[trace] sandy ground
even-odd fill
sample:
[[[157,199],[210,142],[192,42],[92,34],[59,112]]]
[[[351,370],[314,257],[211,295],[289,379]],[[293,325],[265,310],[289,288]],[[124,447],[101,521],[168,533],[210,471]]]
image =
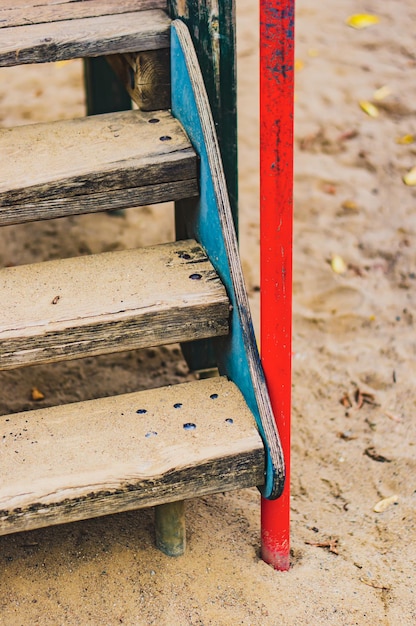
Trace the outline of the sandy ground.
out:
[[[295,222],[292,551],[291,572],[277,573],[259,559],[259,496],[255,489],[197,499],[187,504],[188,548],[186,555],[173,560],[155,550],[151,509],[0,538],[0,623],[6,626],[114,624],[213,625],[412,625],[416,623],[415,572],[416,436],[415,414],[416,190],[402,182],[402,176],[416,164],[416,143],[399,144],[396,139],[416,132],[416,8],[412,0],[383,2],[350,0],[297,0],[297,44]],[[29,390],[35,385],[45,393],[44,406],[192,379],[175,347],[1,373],[0,409],[3,414],[33,408]],[[153,243],[173,237],[171,207],[133,209],[121,217],[95,215],[1,229],[0,265],[7,265]],[[256,324],[258,320],[258,185],[256,70],[256,2],[238,1],[239,39],[241,158],[241,240],[243,261]],[[0,122],[3,126],[84,114],[79,62],[43,68],[14,68],[0,72]],[[349,14],[375,11],[381,23],[360,32],[344,24]],[[358,106],[361,99],[378,104],[379,117],[368,117]],[[398,501],[381,514],[373,511],[378,500],[395,495]],[[374,101],[374,92],[386,85],[381,93],[384,99]]]

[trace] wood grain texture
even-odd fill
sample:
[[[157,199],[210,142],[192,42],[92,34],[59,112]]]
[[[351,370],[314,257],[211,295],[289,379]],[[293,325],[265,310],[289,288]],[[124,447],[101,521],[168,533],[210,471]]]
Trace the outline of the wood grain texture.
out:
[[[78,19],[73,19],[42,24],[10,27],[1,29],[0,46],[0,66],[11,66],[32,63],[40,63],[82,57],[91,57],[119,53],[158,49],[169,47],[169,32],[170,20],[164,11],[158,10],[150,10]]]
[[[0,28],[12,27],[91,17],[110,15],[153,9],[166,9],[166,0],[90,0],[85,1],[75,0],[40,0],[34,1],[24,0],[20,1],[2,0],[0,4]]]
[[[171,101],[170,94],[171,90],[170,73],[170,54],[168,49],[148,51],[135,54],[115,55],[108,56],[107,60],[120,79],[132,99],[138,106],[140,110],[151,111],[170,108]]]
[[[2,471],[0,475],[0,535],[190,498],[200,495],[261,484],[264,479],[264,450],[252,416],[240,392],[232,383],[223,378],[216,378],[114,397],[0,417],[2,447]],[[191,423],[195,428],[183,428]]]
[[[145,202],[155,202],[162,184],[171,183],[180,188],[180,181],[185,181],[185,187],[191,181],[195,194],[197,186],[197,159],[194,151],[180,124],[166,111],[147,113],[136,111],[127,111],[79,119],[0,129],[0,224],[18,222],[31,215],[32,221],[47,216],[48,206],[54,205],[52,218],[59,215],[58,201],[62,203],[61,216],[70,214],[76,198],[81,201],[91,195],[98,195],[102,202],[102,211],[112,207],[106,205],[106,193],[118,192],[117,203],[132,206],[131,202],[141,204],[139,188],[144,188],[146,198]],[[24,210],[24,215],[19,215],[19,208],[30,204],[30,209]],[[155,184],[155,199],[152,199],[152,188]],[[124,190],[131,190],[123,200]],[[86,205],[78,212],[85,212]]]
[[[133,207],[166,202],[176,199],[187,198],[198,195],[199,191],[197,179],[182,180],[127,189],[54,199],[43,199],[28,203],[0,207],[0,225],[14,224],[54,218],[65,216],[123,209]]]
[[[2,269],[0,275],[0,369],[9,369],[34,363],[49,362],[189,340],[228,332],[229,302],[226,293],[204,251],[194,240],[140,249],[107,253]]]

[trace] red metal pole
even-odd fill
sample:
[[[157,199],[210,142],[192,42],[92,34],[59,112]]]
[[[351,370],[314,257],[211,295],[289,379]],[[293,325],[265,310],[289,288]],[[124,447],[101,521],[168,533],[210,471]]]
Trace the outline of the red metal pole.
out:
[[[276,421],[282,443],[286,467],[286,484],[282,496],[276,501],[262,500],[261,532],[262,536],[262,558],[279,570],[288,570],[290,559],[290,424],[291,402],[291,335],[292,313],[292,239],[293,217],[293,112],[294,78],[294,0],[260,0],[260,191],[261,213],[260,217],[261,279],[261,356]]]

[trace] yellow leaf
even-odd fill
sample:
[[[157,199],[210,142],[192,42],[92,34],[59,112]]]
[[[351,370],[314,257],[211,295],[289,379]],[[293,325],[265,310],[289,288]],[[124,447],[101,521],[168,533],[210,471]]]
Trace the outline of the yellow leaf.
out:
[[[43,393],[38,389],[35,387],[33,387],[31,391],[31,399],[35,401],[39,401],[44,399],[45,397]]]
[[[346,23],[353,28],[358,29],[363,29],[368,27],[379,23],[380,19],[377,15],[369,14],[354,14],[347,18]]]
[[[331,259],[331,267],[334,272],[338,274],[346,273],[347,267],[344,260],[343,260],[341,256],[337,255],[333,255]]]
[[[392,505],[397,503],[399,499],[397,494],[392,496],[388,497],[379,501],[373,508],[374,512],[380,513],[385,511],[392,506]]]
[[[391,95],[392,91],[388,85],[385,85],[374,91],[373,98],[374,100],[379,101],[380,101]]]
[[[358,210],[359,210],[356,202],[352,200],[345,200],[341,205],[342,208],[347,211],[353,213],[358,212]]]
[[[411,186],[416,186],[416,166],[414,166],[411,170],[410,169],[404,177],[403,176],[403,181],[406,185]]]
[[[371,102],[362,100],[363,101],[359,101],[359,104],[361,108],[365,113],[371,117],[375,118],[379,115],[379,111],[377,107],[373,104]]]
[[[410,134],[407,134],[403,136],[396,139],[396,143],[403,145],[406,145],[414,143],[416,139],[414,135]]]

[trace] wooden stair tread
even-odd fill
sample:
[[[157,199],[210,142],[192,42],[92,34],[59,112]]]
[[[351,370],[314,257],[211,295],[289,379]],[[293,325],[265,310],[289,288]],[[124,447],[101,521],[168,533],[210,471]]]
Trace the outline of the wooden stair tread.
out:
[[[0,477],[0,534],[67,522],[243,487],[259,485],[264,481],[264,453],[262,441],[256,429],[254,419],[237,387],[225,378],[213,378],[168,387],[0,417],[2,449],[2,471]]]
[[[198,194],[197,157],[181,126],[167,110],[148,113],[135,110],[94,116],[84,118],[0,129],[0,153],[2,157],[0,176],[0,225],[43,219],[87,212],[99,211],[190,197]]]
[[[160,0],[118,0],[79,0],[75,2],[71,0],[37,0],[2,0],[0,7],[0,28],[4,28],[62,21],[63,20],[112,15],[151,9],[166,9],[166,0]]]
[[[201,246],[191,239],[147,248],[106,253],[0,269],[0,296],[1,308],[0,331],[0,369],[9,369],[35,363],[48,362],[216,336],[228,333],[229,302],[224,288]]]
[[[171,21],[166,13],[160,9],[140,10],[143,6],[159,6],[161,2],[137,2],[137,9],[126,13],[120,8],[118,13],[113,13],[118,9],[103,10],[101,15],[98,3],[88,2],[64,3],[64,7],[41,6],[35,22],[43,19],[43,23],[27,23],[39,8],[28,3],[29,7],[24,8],[4,6],[0,12],[0,19],[4,19],[0,39],[0,67],[4,67],[29,63],[39,63],[83,57],[91,57],[117,53],[159,49],[169,47],[169,30]],[[83,10],[83,5],[92,5],[90,10]],[[23,25],[19,25],[26,17],[28,21]],[[114,6],[114,2],[105,3]]]

